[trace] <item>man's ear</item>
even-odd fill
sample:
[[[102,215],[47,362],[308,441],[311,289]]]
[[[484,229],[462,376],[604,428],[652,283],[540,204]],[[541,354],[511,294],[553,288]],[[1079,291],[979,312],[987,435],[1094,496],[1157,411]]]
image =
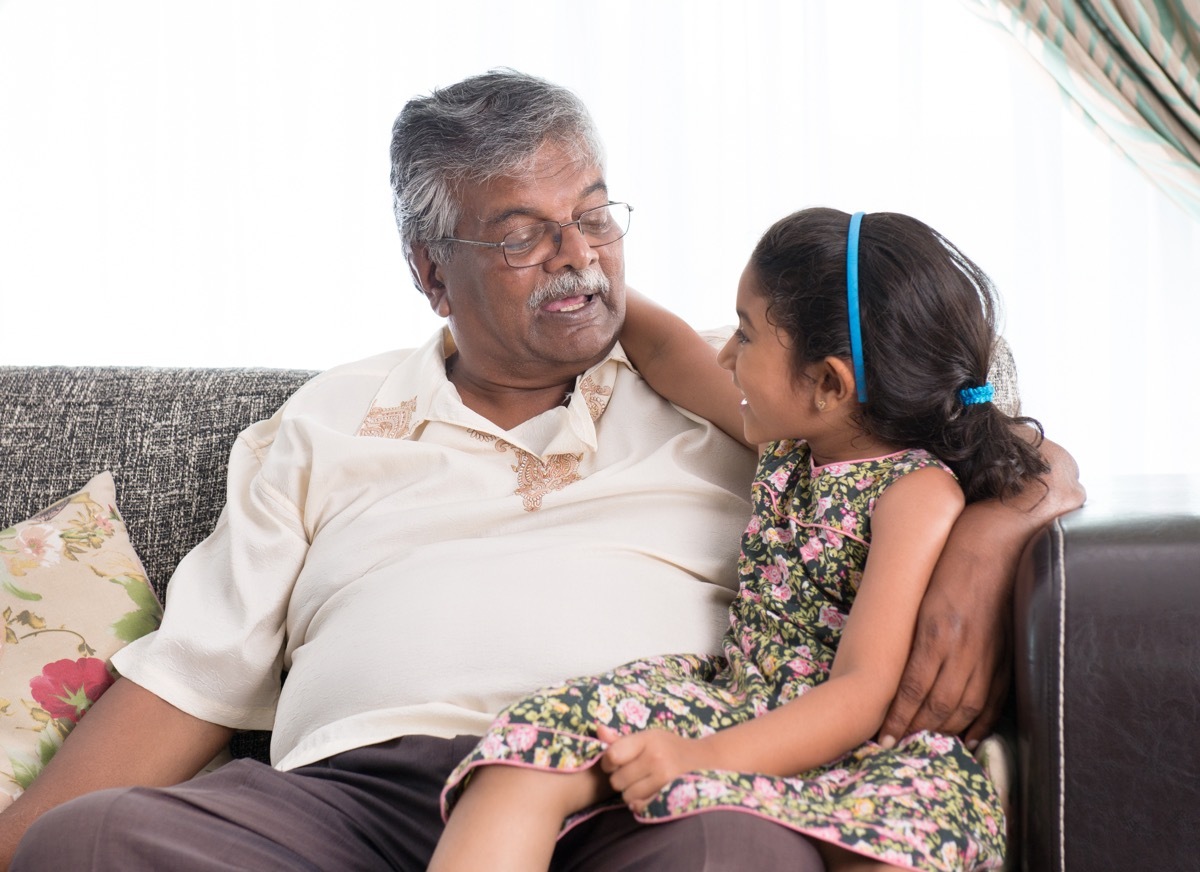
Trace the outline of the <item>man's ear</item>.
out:
[[[450,317],[450,306],[442,276],[440,266],[431,260],[427,245],[418,243],[413,245],[408,264],[414,281],[426,297],[433,311],[443,318]]]
[[[833,406],[848,400],[857,401],[856,383],[852,365],[840,357],[830,356],[821,361],[815,392],[817,401],[824,401],[825,405]]]

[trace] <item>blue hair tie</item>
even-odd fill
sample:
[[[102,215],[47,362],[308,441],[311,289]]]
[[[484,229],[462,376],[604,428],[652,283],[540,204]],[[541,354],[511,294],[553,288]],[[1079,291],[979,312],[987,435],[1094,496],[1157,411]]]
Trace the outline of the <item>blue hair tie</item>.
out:
[[[847,245],[847,298],[852,360],[857,386],[857,395],[860,403],[866,403],[867,393],[862,343],[859,304],[858,269],[858,254],[860,230],[861,223],[865,213],[857,212],[851,216]]]
[[[991,402],[994,396],[994,388],[991,382],[988,382],[983,385],[959,390],[958,395],[962,403],[967,406],[975,404],[981,404]]]

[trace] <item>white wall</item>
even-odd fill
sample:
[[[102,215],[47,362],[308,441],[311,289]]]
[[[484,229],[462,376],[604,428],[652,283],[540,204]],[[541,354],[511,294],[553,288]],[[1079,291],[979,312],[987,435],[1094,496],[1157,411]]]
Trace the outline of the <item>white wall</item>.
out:
[[[1196,468],[1195,356],[1189,346],[1200,309],[1200,222],[1189,218],[1067,110],[1055,87],[1018,46],[953,0],[742,0],[612,0],[604,5],[444,2],[215,0],[203,4],[138,0],[0,0],[0,363],[269,365],[319,368],[424,338],[437,322],[407,278],[390,212],[387,149],[391,122],[408,97],[497,65],[513,66],[570,85],[590,104],[608,144],[610,188],[637,207],[627,249],[629,280],[702,325],[730,322],[735,281],[758,234],[777,217],[807,205],[910,212],[943,231],[992,274],[1006,302],[1006,332],[1018,356],[1027,410],[1078,457],[1086,475]]]

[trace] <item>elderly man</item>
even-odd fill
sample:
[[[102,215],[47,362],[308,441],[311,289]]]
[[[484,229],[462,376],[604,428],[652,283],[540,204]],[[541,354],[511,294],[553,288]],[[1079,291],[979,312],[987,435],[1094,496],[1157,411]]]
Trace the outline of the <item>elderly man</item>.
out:
[[[599,141],[584,107],[568,90],[505,70],[473,78],[408,103],[395,124],[391,158],[396,212],[415,281],[448,327],[421,349],[385,354],[323,373],[298,392],[274,417],[243,432],[231,454],[228,503],[214,533],[183,561],[172,580],[163,628],[122,650],[115,662],[123,676],[89,713],[39,779],[0,820],[8,857],[22,832],[40,816],[14,861],[19,868],[322,869],[424,868],[441,830],[437,802],[444,778],[500,707],[531,688],[657,652],[716,649],[731,592],[752,458],[715,428],[664,403],[638,378],[617,343],[624,312],[623,241],[631,210],[609,196]],[[1075,499],[1068,457],[1051,457],[1063,478],[1037,506],[984,506],[966,514],[935,581],[909,678],[910,697],[898,701],[884,730],[985,728],[1012,565],[1030,532]],[[748,816],[729,813],[640,828],[625,814],[602,815],[560,841],[554,869],[821,868],[804,837]],[[273,729],[272,767],[245,760],[187,782],[239,729]]]

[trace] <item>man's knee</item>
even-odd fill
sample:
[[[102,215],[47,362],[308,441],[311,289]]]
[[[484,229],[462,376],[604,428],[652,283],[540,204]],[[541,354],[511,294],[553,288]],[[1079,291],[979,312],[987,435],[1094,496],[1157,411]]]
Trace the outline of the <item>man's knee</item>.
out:
[[[601,814],[565,837],[551,867],[558,872],[603,872],[653,869],[659,872],[738,872],[745,870],[786,868],[798,872],[823,872],[825,867],[813,844],[799,833],[751,814],[732,811],[711,811],[668,823],[640,825],[624,809]]]
[[[804,836],[788,828],[749,813],[732,811],[699,814],[662,827],[681,825],[674,839],[681,851],[691,842],[704,848],[695,858],[696,864],[687,868],[709,872],[729,872],[752,869],[787,869],[799,872],[823,872],[825,866],[813,844]]]
[[[94,861],[94,848],[100,841],[101,830],[119,827],[126,816],[112,813],[114,806],[128,791],[124,789],[112,789],[86,795],[75,799],[45,813],[34,822],[21,840],[10,868],[16,872],[23,869],[34,870],[81,868],[90,868]],[[123,843],[124,838],[102,840],[108,842]]]

